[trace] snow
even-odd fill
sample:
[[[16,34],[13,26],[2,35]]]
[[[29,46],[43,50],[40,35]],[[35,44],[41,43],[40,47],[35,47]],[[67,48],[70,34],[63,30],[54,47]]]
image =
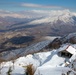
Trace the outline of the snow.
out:
[[[72,33],[71,33],[63,38],[63,42],[64,42],[69,39],[72,38],[76,39],[74,38],[76,38],[76,32]]]
[[[70,46],[65,50],[72,54],[76,54],[76,49],[71,46]]]
[[[65,58],[60,57],[56,54],[52,54],[54,55],[50,58],[51,59],[47,61],[47,62],[42,65],[42,66],[49,65],[53,66],[54,67],[61,66],[61,64],[63,64],[65,60]],[[48,59],[49,59],[49,58],[48,57]]]
[[[33,64],[35,68],[36,68],[41,65],[42,65],[44,61],[48,58],[49,55],[51,55],[51,51],[47,52],[37,53],[32,55],[30,54],[25,57],[25,56],[19,58],[15,60],[14,61],[14,70],[13,67],[13,61],[4,62],[3,67],[1,70],[1,75],[6,75],[7,72],[10,66],[11,66],[13,71],[12,70],[12,75],[19,74],[24,74],[24,70],[25,70],[23,66],[26,66],[30,64]],[[4,72],[3,73],[3,71],[4,71]]]
[[[54,71],[55,67],[59,67],[60,65],[60,64],[64,63],[65,58],[60,57],[57,55],[57,51],[49,51],[47,52],[36,53],[32,55],[30,54],[25,57],[25,56],[19,58],[15,60],[14,61],[14,70],[13,67],[13,61],[9,61],[4,63],[3,68],[1,70],[1,75],[6,75],[7,72],[10,66],[12,67],[12,75],[20,74],[21,75],[22,74],[23,75],[25,70],[23,66],[27,66],[29,64],[33,64],[35,68],[42,66],[40,67],[46,67],[47,65],[47,68],[45,69],[46,68],[43,69],[45,72],[46,69],[50,68],[51,69],[47,71],[50,72],[52,69],[52,67]],[[46,74],[48,72],[44,73]],[[42,70],[41,71],[44,72]],[[48,67],[49,66],[51,67]],[[4,71],[4,72],[3,73],[3,71]],[[57,72],[57,71],[56,70],[56,72]],[[59,73],[58,72],[58,74],[59,74]]]
[[[45,10],[31,10],[19,12],[14,12],[4,11],[0,11],[0,17],[6,18],[7,17],[15,18],[19,18],[23,19],[21,18],[31,19],[29,20],[33,19],[35,19],[30,22],[26,24],[31,25],[33,24],[33,25],[45,23],[51,23],[52,24],[57,22],[58,20],[63,21],[64,25],[66,23],[73,25],[74,25],[74,21],[75,21],[73,18],[74,15],[76,18],[76,13],[74,12],[70,12],[72,11],[65,9],[67,10],[47,10],[49,11]]]
[[[71,63],[67,62],[64,61],[68,59],[66,58],[60,57],[57,55],[58,51],[51,51],[54,53],[50,53],[54,56],[51,57],[50,55],[50,60],[46,61],[42,66],[38,67],[34,75],[60,75],[65,74],[70,71],[71,71],[70,75],[74,75],[75,72],[76,74],[76,72],[71,69],[72,68],[66,67],[65,67],[67,63],[69,65]],[[74,61],[76,57],[76,54],[75,54],[70,58],[70,62]],[[62,49],[67,48],[66,44]],[[70,45],[71,50],[73,49],[71,48],[75,49],[72,47]],[[72,64],[75,65],[74,68],[76,65],[74,64],[76,63]],[[60,49],[61,49],[61,48],[60,47]],[[48,58],[49,60],[49,57]],[[68,60],[69,62],[69,59]]]
[[[45,23],[51,23],[51,24],[55,23],[59,20],[63,22],[63,24],[67,23],[73,25],[74,25],[74,19],[71,17],[76,16],[75,13],[71,12],[68,10],[60,10],[54,11],[56,10],[53,10],[49,11],[45,12],[47,11],[39,11],[40,14],[44,14],[46,15],[42,18],[34,20],[28,23],[28,25],[34,24],[33,25]],[[36,13],[38,13],[38,11],[33,11]],[[48,14],[48,15],[47,16],[47,14]]]
[[[69,74],[72,75],[74,74],[72,73],[76,72],[69,67],[64,67],[66,66],[66,62],[69,66],[70,63],[68,61],[73,62],[75,60],[76,56],[76,54],[73,55],[70,59],[68,58],[59,56],[58,53],[59,52],[66,49],[68,46],[67,44],[62,45],[59,49],[53,49],[52,51],[42,52],[31,54],[25,56],[24,54],[26,54],[26,52],[34,51],[36,50],[40,51],[40,49],[42,49],[51,42],[49,41],[44,41],[40,42],[36,44],[34,44],[26,48],[22,49],[23,52],[21,54],[21,51],[17,52],[18,51],[14,51],[17,53],[13,54],[15,52],[13,51],[12,50],[13,53],[10,52],[11,55],[9,55],[9,51],[6,55],[6,52],[4,57],[6,57],[8,54],[8,57],[12,55],[15,55],[14,58],[16,55],[14,54],[19,54],[22,56],[20,57],[15,60],[7,61],[8,62],[3,62],[0,64],[1,74],[2,75],[7,75],[7,73],[9,69],[10,66],[12,70],[11,75],[25,75],[26,68],[23,67],[26,66],[30,64],[34,64],[32,65],[34,66],[36,70],[34,75],[62,75],[60,74],[65,73],[69,71],[70,71],[74,72]],[[75,43],[74,45],[71,46],[76,47]],[[75,68],[76,66],[74,62]],[[72,50],[72,47],[71,48]],[[66,61],[67,59],[67,62]]]
[[[63,72],[64,74],[69,71],[70,71],[70,69],[65,67],[51,67],[49,64],[48,66],[40,67],[38,67],[34,75],[61,75]]]
[[[47,41],[43,41],[32,45],[25,48],[18,49],[10,51],[4,52],[3,52],[1,57],[0,58],[5,60],[16,59],[16,58],[21,56],[25,56],[32,53],[38,52],[47,46],[51,41],[45,40]]]
[[[76,59],[76,54],[73,54],[71,58],[68,60],[72,62],[73,61]]]

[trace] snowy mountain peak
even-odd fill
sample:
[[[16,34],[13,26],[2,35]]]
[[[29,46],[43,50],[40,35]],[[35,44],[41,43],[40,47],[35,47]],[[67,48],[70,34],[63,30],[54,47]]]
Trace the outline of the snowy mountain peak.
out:
[[[68,24],[74,25],[76,20],[75,17],[76,17],[76,13],[75,12],[72,12],[69,10],[68,9],[65,9],[65,10],[30,10],[30,11],[22,11],[22,12],[9,12],[9,11],[2,11],[2,10],[0,10],[0,17],[2,17],[2,18],[8,18],[9,17],[9,18],[25,19],[26,18],[26,19],[30,19],[31,21],[29,23],[27,23],[27,25],[32,25],[33,24],[33,25],[36,25],[36,24],[44,24],[44,23],[55,24],[55,23],[58,23],[60,20],[61,24],[65,24],[66,23],[67,24],[68,23]],[[31,19],[32,19],[32,20]]]
[[[32,12],[38,13],[39,16],[41,14],[45,17],[38,19],[37,19],[29,23],[30,24],[36,24],[47,23],[51,23],[52,24],[58,21],[59,20],[63,22],[64,23],[70,23],[70,24],[74,23],[73,15],[74,16],[76,16],[75,13],[72,12],[67,9],[65,10],[58,10],[44,11],[35,10]]]

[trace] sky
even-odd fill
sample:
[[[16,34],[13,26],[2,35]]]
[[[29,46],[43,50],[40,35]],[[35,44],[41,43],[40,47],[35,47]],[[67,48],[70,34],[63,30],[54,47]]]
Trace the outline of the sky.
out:
[[[60,10],[64,9],[68,9],[72,11],[76,11],[76,0],[0,0],[0,10],[14,11],[18,11],[31,10],[59,10],[60,8]]]

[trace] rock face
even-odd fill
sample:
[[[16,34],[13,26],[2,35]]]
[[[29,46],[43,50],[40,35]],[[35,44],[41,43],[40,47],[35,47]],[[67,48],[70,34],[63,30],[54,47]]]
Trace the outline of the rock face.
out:
[[[69,42],[73,44],[76,44],[76,37],[73,37],[69,39]]]
[[[54,49],[58,48],[63,44],[69,43],[74,44],[76,44],[76,33],[72,33],[66,36],[61,37],[63,38],[57,38],[52,41],[48,46],[48,48],[53,48]]]
[[[63,37],[59,39],[63,42],[61,43],[67,43],[76,44],[76,33],[72,33],[64,37]]]
[[[55,48],[53,49],[59,48],[62,43],[59,38],[57,38],[53,40],[48,46],[50,48]]]

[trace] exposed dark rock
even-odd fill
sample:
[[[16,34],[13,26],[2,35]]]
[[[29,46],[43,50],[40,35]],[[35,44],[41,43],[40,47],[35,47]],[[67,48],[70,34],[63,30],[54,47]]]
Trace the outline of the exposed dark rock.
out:
[[[48,48],[55,48],[53,49],[59,48],[62,43],[61,42],[59,38],[57,38],[53,40],[48,46]]]
[[[64,37],[54,39],[51,43],[50,41],[50,44],[45,48],[50,48],[54,49],[58,48],[63,44],[69,43],[74,44],[76,44],[76,33],[71,33],[71,34],[63,36]]]
[[[76,44],[76,37],[73,37],[69,39],[69,43]]]

